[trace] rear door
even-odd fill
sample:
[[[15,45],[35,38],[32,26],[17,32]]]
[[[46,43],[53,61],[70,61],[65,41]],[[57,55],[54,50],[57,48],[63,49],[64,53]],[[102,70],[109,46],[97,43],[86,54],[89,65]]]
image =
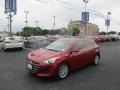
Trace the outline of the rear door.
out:
[[[72,62],[72,67],[77,68],[79,68],[83,66],[84,65],[84,61],[86,57],[85,54],[86,56],[86,52],[84,48],[84,43],[81,41],[79,41],[72,49],[72,51],[76,51],[77,52],[72,52],[70,56],[71,64]]]
[[[90,64],[93,60],[95,56],[94,47],[94,43],[90,40],[84,40],[84,47],[85,45],[84,49],[85,55],[85,59],[83,61],[84,64]]]

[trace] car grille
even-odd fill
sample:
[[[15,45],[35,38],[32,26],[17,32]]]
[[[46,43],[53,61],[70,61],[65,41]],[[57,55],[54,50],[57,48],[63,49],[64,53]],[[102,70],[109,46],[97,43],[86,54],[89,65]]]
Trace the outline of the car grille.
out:
[[[28,63],[32,65],[32,71],[38,71],[40,68],[39,64],[34,63],[30,61],[27,61]]]

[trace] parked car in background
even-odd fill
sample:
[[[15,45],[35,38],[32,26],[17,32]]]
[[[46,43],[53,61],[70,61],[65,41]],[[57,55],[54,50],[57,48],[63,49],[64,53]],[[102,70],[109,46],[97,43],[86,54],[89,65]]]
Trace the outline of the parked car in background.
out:
[[[103,36],[106,38],[106,42],[111,41],[111,37],[108,35]]]
[[[49,40],[51,43],[59,39],[64,38],[64,37],[59,35],[56,35],[49,37]]]
[[[44,47],[49,44],[50,44],[50,43],[47,37],[43,36],[33,36],[29,37],[25,40],[24,45],[29,48],[39,48]]]
[[[18,40],[18,37],[13,36],[9,37],[5,37],[5,38],[2,45],[2,49],[5,50],[13,48],[18,48],[23,49],[24,46],[23,41],[22,41],[19,39]],[[19,38],[22,38],[20,37]]]
[[[24,41],[24,37],[20,36],[14,36],[15,40],[16,40],[23,43]]]
[[[120,35],[118,35],[118,39],[120,40]]]
[[[44,48],[43,48],[30,52],[27,57],[26,62],[27,62],[26,64],[28,72],[35,74],[36,76],[47,77],[56,77],[60,79],[62,79],[66,78],[70,71],[80,68],[87,65],[92,64],[94,63],[95,65],[99,64],[100,60],[100,51],[99,47],[93,40],[87,39],[69,38],[63,38],[65,39],[60,39],[52,43]]]
[[[98,36],[86,36],[86,38],[94,40],[96,43],[100,43],[101,42],[101,38]]]
[[[94,39],[96,43],[99,43],[104,42],[104,38],[101,36],[98,35],[94,36]]]
[[[106,37],[103,35],[99,35],[99,36],[101,40],[101,42],[106,42]]]
[[[0,47],[1,49],[4,39],[4,37],[0,36]]]
[[[110,37],[112,41],[116,41],[119,40],[119,36],[117,35],[112,34],[108,36]]]

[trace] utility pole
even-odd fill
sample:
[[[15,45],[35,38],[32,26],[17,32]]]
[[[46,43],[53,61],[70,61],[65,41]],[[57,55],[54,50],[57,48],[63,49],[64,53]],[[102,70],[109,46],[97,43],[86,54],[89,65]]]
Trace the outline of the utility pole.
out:
[[[12,16],[11,11],[9,16],[10,20],[10,34],[12,34]]]
[[[10,16],[6,17],[8,19],[8,23],[7,26],[9,32],[10,30],[9,28],[10,24],[9,23],[10,19],[9,21],[9,17]]]
[[[37,29],[37,26],[39,22],[40,21],[35,21],[36,27]]]
[[[56,17],[54,15],[54,31],[56,28]]]
[[[111,12],[108,12],[107,15],[107,20],[106,18],[105,22],[107,29],[107,36],[108,34],[108,30],[110,26],[110,17],[109,17],[111,14]]]
[[[28,14],[29,12],[28,11],[24,11],[26,18],[25,22],[26,24],[26,28],[28,25]]]
[[[87,9],[87,6],[88,0],[83,0],[83,1],[85,4],[85,13]]]
[[[13,15],[16,15],[17,9],[17,1],[15,0],[5,0],[5,12],[4,13],[8,15],[7,19],[10,21],[8,21],[9,25],[8,27],[10,31],[10,37],[12,34],[12,19]]]
[[[54,30],[53,31],[55,35],[56,25],[56,18],[57,17],[53,16],[54,20],[53,27],[54,25]]]
[[[85,5],[84,7],[85,7],[84,17],[83,24],[84,27],[83,36],[87,35],[86,34],[86,30],[87,22],[86,17],[87,19],[86,15],[87,17],[86,13],[87,14],[86,10],[87,12],[87,6],[88,0],[83,0],[83,1]]]
[[[9,27],[8,27],[10,31],[10,37],[12,34],[12,19],[13,15],[16,15],[17,9],[17,1],[15,0],[5,0],[5,9],[4,13],[8,15],[7,19],[9,20]]]

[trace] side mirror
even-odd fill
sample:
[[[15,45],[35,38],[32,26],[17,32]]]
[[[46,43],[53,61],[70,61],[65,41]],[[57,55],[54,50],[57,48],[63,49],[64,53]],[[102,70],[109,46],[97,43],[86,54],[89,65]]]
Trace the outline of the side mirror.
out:
[[[79,52],[79,50],[75,49],[73,50],[71,50],[70,54],[74,53],[75,52]]]
[[[72,50],[72,52],[79,52],[79,50]]]

